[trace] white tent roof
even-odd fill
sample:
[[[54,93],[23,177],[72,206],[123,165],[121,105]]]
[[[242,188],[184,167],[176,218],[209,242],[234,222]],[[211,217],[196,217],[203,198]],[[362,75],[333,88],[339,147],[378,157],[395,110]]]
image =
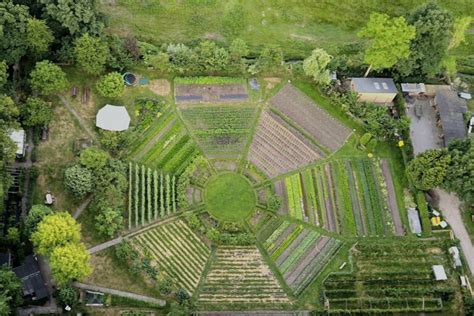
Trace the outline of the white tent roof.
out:
[[[112,131],[123,131],[128,129],[130,122],[130,117],[125,107],[123,106],[116,106],[108,104],[101,108],[98,112],[96,118],[96,126],[102,129]]]
[[[434,274],[437,281],[443,280],[447,280],[447,276],[445,272],[444,267],[441,265],[433,265],[432,268]]]

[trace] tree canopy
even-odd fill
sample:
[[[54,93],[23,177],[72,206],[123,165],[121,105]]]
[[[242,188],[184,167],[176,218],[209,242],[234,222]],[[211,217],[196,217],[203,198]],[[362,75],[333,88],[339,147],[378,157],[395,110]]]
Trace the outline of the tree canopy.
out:
[[[37,226],[36,231],[31,236],[31,240],[35,246],[38,253],[44,255],[50,255],[56,247],[63,246],[69,243],[78,243],[80,240],[80,226],[68,212],[57,212],[45,216]]]
[[[44,217],[48,215],[53,213],[52,209],[44,205],[40,204],[36,205],[33,205],[28,213],[28,216],[24,219],[25,229],[27,235],[31,235],[36,229],[38,224],[41,222]]]
[[[325,50],[319,48],[314,50],[313,50],[310,56],[304,60],[303,65],[303,69],[306,75],[312,77],[315,82],[319,84],[328,84],[330,81],[330,73],[327,67],[330,62],[332,58]]]
[[[420,154],[410,161],[406,169],[407,175],[417,189],[422,190],[428,190],[442,184],[447,173],[447,169],[451,160],[451,159],[447,151],[443,149],[430,149]]]
[[[453,20],[451,14],[447,11],[442,9],[436,4],[431,1],[414,9],[408,16],[407,21],[416,28],[416,37],[411,41],[410,48],[411,52],[407,59],[402,61],[397,64],[397,68],[402,75],[409,76],[429,77],[434,75],[440,71],[442,61],[446,55],[451,38],[451,32],[453,24]]]
[[[84,197],[87,193],[92,192],[94,186],[92,173],[89,169],[82,167],[78,165],[75,165],[65,170],[65,185],[71,192],[75,197],[80,198]]]
[[[54,278],[59,285],[65,285],[74,280],[81,280],[87,276],[93,271],[89,263],[90,256],[83,243],[73,243],[71,242],[54,248],[50,257],[50,261],[52,273]]]
[[[83,150],[80,154],[79,161],[82,166],[91,170],[99,170],[105,167],[110,157],[108,153],[98,148],[94,147],[90,147]]]
[[[105,65],[107,61],[108,57],[109,51],[107,44],[98,37],[93,37],[86,33],[81,37],[76,39],[75,44],[74,50],[77,64],[82,69],[89,74],[94,75],[98,75],[102,73],[105,69]]]
[[[121,95],[124,91],[125,86],[123,78],[121,74],[117,72],[112,72],[102,77],[97,83],[96,86],[98,91],[102,96],[109,97],[117,97]]]
[[[100,34],[104,26],[101,15],[97,8],[97,0],[39,0],[40,3],[44,5],[44,12],[49,19],[58,23],[64,28],[68,30],[71,35],[75,35],[87,32],[91,34]]]
[[[28,19],[27,30],[27,43],[30,50],[35,54],[41,54],[47,52],[48,49],[54,38],[52,31],[49,28],[44,20],[40,20],[33,18]]]
[[[27,6],[14,4],[10,1],[2,1],[0,4],[0,60],[4,60],[9,64],[14,64],[19,62],[20,58],[26,54],[28,46],[27,37],[27,25],[30,17]]]
[[[33,90],[43,95],[47,95],[59,92],[67,87],[68,83],[65,74],[60,67],[47,60],[36,63],[34,70],[30,74],[30,85]]]
[[[36,126],[48,126],[52,119],[53,111],[51,107],[51,104],[39,98],[29,97],[26,101],[21,108],[21,112],[23,119],[23,123],[27,126],[33,127]]]
[[[407,24],[404,17],[390,18],[387,14],[372,13],[366,26],[359,31],[358,36],[369,39],[369,42],[365,52],[364,60],[369,66],[366,76],[371,69],[378,70],[389,68],[396,64],[400,60],[406,59],[410,54],[410,42],[415,36],[415,27]]]
[[[0,266],[0,315],[9,315],[12,310],[22,302],[22,287],[21,280],[16,276],[14,272],[9,269],[10,268]]]

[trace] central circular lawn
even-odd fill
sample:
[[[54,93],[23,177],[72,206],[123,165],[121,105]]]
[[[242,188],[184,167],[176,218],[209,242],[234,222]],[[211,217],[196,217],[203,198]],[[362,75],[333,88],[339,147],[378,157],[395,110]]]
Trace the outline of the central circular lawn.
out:
[[[228,221],[241,221],[250,215],[253,211],[256,205],[256,194],[249,181],[241,175],[236,173],[229,172],[219,174],[211,178],[206,185],[204,193],[204,197],[207,210],[212,216],[219,220]]]

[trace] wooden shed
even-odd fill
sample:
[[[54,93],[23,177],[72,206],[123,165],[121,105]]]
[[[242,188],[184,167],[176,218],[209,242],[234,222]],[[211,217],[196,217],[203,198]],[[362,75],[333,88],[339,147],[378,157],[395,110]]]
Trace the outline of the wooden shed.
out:
[[[368,102],[387,105],[391,104],[396,96],[398,91],[393,80],[390,78],[352,78],[351,83],[351,90],[357,94],[360,101],[364,102]]]

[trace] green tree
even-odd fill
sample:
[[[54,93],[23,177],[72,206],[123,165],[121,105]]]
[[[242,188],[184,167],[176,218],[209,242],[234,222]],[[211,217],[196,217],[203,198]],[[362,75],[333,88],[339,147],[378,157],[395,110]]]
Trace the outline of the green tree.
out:
[[[63,90],[67,87],[68,83],[66,77],[66,75],[63,71],[59,66],[54,64],[47,60],[36,63],[34,70],[30,74],[30,85],[33,90],[41,94],[47,95],[59,92]]]
[[[241,39],[237,38],[237,39],[233,40],[230,46],[229,50],[230,56],[233,61],[240,61],[243,57],[248,55],[249,53],[249,49],[247,43]]]
[[[116,35],[107,37],[107,42],[109,49],[109,53],[107,61],[107,66],[113,69],[119,70],[123,70],[129,67],[133,64],[133,59],[131,55],[124,45],[124,41]]]
[[[57,212],[45,216],[37,226],[37,228],[31,236],[31,240],[35,246],[38,253],[44,255],[50,255],[55,248],[70,243],[78,243],[80,240],[80,226],[70,214],[66,212]]]
[[[0,95],[0,162],[12,162],[15,158],[16,146],[11,140],[9,136],[9,128],[14,128],[18,127],[17,118],[19,114],[19,109],[11,98],[5,95]]]
[[[104,168],[107,164],[111,156],[105,151],[95,147],[90,147],[83,150],[80,154],[79,161],[81,165],[88,169],[93,170],[99,170]]]
[[[387,14],[372,13],[366,26],[359,31],[358,36],[369,39],[369,42],[365,52],[364,60],[369,66],[365,74],[366,77],[371,69],[379,70],[389,68],[396,64],[399,61],[407,58],[410,54],[410,42],[415,36],[415,27],[407,24],[404,17],[390,18]]]
[[[202,41],[197,48],[197,52],[199,60],[199,64],[202,69],[210,72],[223,70],[228,65],[229,61],[229,53],[223,48],[217,46],[214,42],[210,41]]]
[[[107,44],[98,37],[92,37],[87,33],[78,38],[75,41],[75,46],[74,50],[77,63],[79,68],[92,75],[98,75],[105,70],[105,65],[108,59],[109,51]]]
[[[102,77],[96,84],[97,91],[103,96],[108,97],[117,97],[123,94],[125,86],[124,87],[124,82],[123,78],[121,74],[117,72],[112,72]]]
[[[97,7],[97,0],[38,0],[44,7],[44,12],[48,18],[60,24],[64,28],[68,30],[71,35],[75,35],[87,32],[91,34],[100,34],[104,25],[102,21],[102,17]]]
[[[8,268],[4,266],[0,266],[0,312],[5,310],[10,311],[22,303],[22,285],[21,280],[17,277],[13,271]],[[0,313],[0,315],[9,315],[9,313]]]
[[[447,11],[442,9],[436,4],[431,1],[416,8],[408,16],[407,21],[416,28],[416,37],[411,41],[410,48],[410,54],[407,59],[402,61],[397,64],[397,68],[403,76],[414,76],[427,77],[435,75],[440,70],[442,62],[447,54],[448,46],[451,40],[451,33],[453,22],[451,14]]]
[[[457,48],[461,43],[465,42],[465,34],[472,21],[472,17],[468,16],[463,16],[465,17],[460,17],[455,19],[454,21],[451,40],[448,46],[449,50]]]
[[[456,192],[460,198],[466,202],[470,206],[474,205],[474,186],[472,182],[474,178],[474,142],[472,138],[467,138],[464,140],[457,140],[450,143],[448,147],[448,151],[451,157],[451,161],[448,168],[449,171],[446,175],[443,185],[443,187],[449,191]]]
[[[29,236],[36,230],[38,224],[41,222],[44,217],[48,215],[53,213],[52,209],[46,206],[41,204],[37,204],[32,206],[27,216],[24,221],[26,234]]]
[[[120,212],[118,212],[111,208],[108,207],[101,210],[99,214],[95,218],[95,227],[99,233],[107,237],[112,237],[119,231],[123,228],[123,217]]]
[[[325,84],[323,85],[329,84],[330,80],[330,73],[327,68],[332,58],[325,50],[319,48],[312,51],[312,53],[309,57],[304,60],[303,65],[303,69],[306,75],[312,77],[315,82],[319,84]]]
[[[273,46],[266,46],[262,51],[257,61],[257,67],[258,71],[271,71],[277,69],[281,67],[284,61],[283,53],[281,48]]]
[[[5,61],[1,59],[0,64],[0,91],[1,91],[7,82],[8,76],[8,72],[7,74],[8,67]]]
[[[94,186],[93,181],[93,177],[92,173],[89,169],[82,167],[78,165],[75,165],[65,170],[65,185],[71,192],[75,197],[80,198],[84,197],[87,193],[92,192]]]
[[[23,123],[27,126],[33,127],[36,126],[47,126],[51,122],[53,113],[51,106],[51,104],[39,98],[29,97],[23,105],[21,109],[22,116],[24,120]]]
[[[17,64],[21,58],[26,54],[28,46],[27,39],[27,22],[30,17],[27,6],[13,4],[13,1],[2,1],[0,4],[0,60],[5,60],[9,64]]]
[[[41,54],[46,52],[54,39],[53,33],[46,24],[45,20],[40,20],[33,18],[28,19],[27,30],[27,36],[26,38],[29,49],[35,54]]]
[[[88,276],[92,271],[89,261],[90,260],[90,256],[84,244],[71,242],[54,248],[50,257],[50,263],[53,276],[56,281],[60,285],[65,285],[74,280],[81,280]]]
[[[408,163],[406,171],[409,178],[417,189],[425,191],[438,186],[442,184],[446,176],[448,167],[451,160],[451,158],[445,149],[430,149],[420,154]]]
[[[7,239],[10,245],[18,245],[20,242],[20,232],[18,228],[16,227],[9,227],[7,231]]]
[[[74,306],[79,302],[77,290],[73,286],[69,285],[65,285],[60,288],[58,292],[58,299],[62,306]]]

